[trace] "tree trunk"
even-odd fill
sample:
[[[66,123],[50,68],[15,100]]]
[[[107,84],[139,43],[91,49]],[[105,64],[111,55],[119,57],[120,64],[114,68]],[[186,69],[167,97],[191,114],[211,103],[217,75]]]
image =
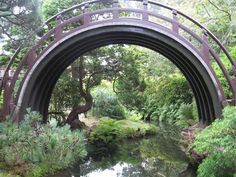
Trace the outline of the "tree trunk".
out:
[[[87,87],[87,89],[84,89],[83,86],[84,78],[85,74],[83,62],[84,62],[84,58],[80,56],[79,61],[79,67],[77,63],[72,64],[72,78],[76,80],[79,79],[79,88],[78,88],[81,98],[82,96],[85,100],[85,103],[86,104],[77,106],[78,105],[74,105],[73,108],[68,116],[67,120],[65,122],[72,126],[70,127],[73,129],[81,128],[79,129],[86,129],[87,127],[84,123],[79,120],[78,114],[84,113],[90,110],[92,106],[93,102],[93,99],[91,94],[88,88],[88,84]]]
[[[66,121],[66,123],[70,124],[71,125],[73,121],[77,119],[79,120],[78,118],[78,114],[79,114],[89,111],[91,108],[93,103],[93,99],[91,94],[89,92],[84,96],[86,103],[84,105],[75,107],[70,113]]]

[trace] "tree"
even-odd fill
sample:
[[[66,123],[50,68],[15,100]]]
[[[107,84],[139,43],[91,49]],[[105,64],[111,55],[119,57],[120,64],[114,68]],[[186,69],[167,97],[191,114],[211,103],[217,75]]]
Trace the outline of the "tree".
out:
[[[48,19],[54,15],[64,10],[65,9],[66,9],[82,2],[84,1],[82,0],[62,0],[64,1],[60,0],[44,0],[42,4],[42,9],[43,17],[45,20]]]
[[[133,46],[121,45],[120,46],[109,48],[110,47],[105,48],[106,52],[110,53],[109,54],[109,57],[114,60],[111,62],[115,63],[115,67],[113,67],[113,91],[117,94],[119,99],[123,105],[124,105],[130,110],[135,110],[139,112],[141,112],[144,106],[145,98],[143,94],[144,91],[146,87],[146,84],[140,70],[141,64],[143,59],[147,57],[147,53],[143,52],[137,46]]]
[[[226,48],[234,46],[236,43],[236,24],[235,22],[236,18],[236,12],[235,10],[236,4],[235,0],[226,0],[228,1],[222,0],[191,0],[193,1],[184,0],[180,1],[176,0],[177,1],[168,1],[167,4],[177,8],[194,19],[195,19],[205,26],[215,34],[220,40]],[[194,25],[192,25],[192,28],[194,28]]]
[[[0,2],[0,38],[2,38],[6,40],[12,48],[13,48],[19,45],[27,45],[29,42],[29,34],[34,34],[37,30],[41,22],[40,11],[40,1],[38,0],[4,0]]]
[[[51,109],[57,109],[52,112],[61,112],[61,110],[65,110],[71,109],[71,110],[65,122],[71,125],[73,121],[77,119],[78,121],[78,114],[84,113],[91,109],[93,102],[92,96],[90,92],[91,88],[100,84],[105,69],[102,67],[100,58],[97,55],[97,50],[88,53],[78,58],[65,72],[59,80],[59,81],[55,87],[51,100],[52,100]],[[79,124],[83,127],[80,121]]]

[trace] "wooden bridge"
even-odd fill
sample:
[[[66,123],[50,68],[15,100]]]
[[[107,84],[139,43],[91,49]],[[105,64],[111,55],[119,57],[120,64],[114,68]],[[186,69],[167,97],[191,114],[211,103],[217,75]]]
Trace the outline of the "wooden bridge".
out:
[[[34,110],[38,111],[47,119],[48,107],[52,90],[58,79],[65,69],[75,60],[80,56],[89,51],[99,47],[111,44],[133,44],[142,46],[156,51],[168,58],[182,71],[189,83],[196,99],[200,120],[203,124],[208,124],[221,115],[223,108],[228,104],[235,105],[236,95],[236,67],[235,63],[225,48],[215,36],[208,30],[192,18],[177,10],[151,0],[127,0],[125,4],[119,3],[118,0],[92,0],[74,6],[59,13],[46,21],[40,31],[41,35],[40,39],[30,48],[18,65],[14,72],[13,76],[9,80],[9,71],[19,58],[18,54],[20,50],[19,48],[9,63],[1,80],[0,87],[1,94],[4,98],[3,108],[0,113],[2,117],[10,115],[17,121],[21,120],[25,114],[26,108],[30,107]],[[224,78],[227,82],[229,90],[224,90],[221,83],[212,65],[217,65],[223,74]],[[224,56],[227,60],[229,68],[224,65],[221,58]],[[226,92],[230,91],[230,96],[226,97]]]

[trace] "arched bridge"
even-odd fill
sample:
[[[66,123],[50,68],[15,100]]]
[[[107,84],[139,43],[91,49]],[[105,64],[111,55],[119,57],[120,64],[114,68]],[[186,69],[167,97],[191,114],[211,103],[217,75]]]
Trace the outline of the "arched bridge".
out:
[[[62,73],[71,63],[86,52],[105,45],[112,44],[134,44],[146,47],[162,54],[170,60],[182,71],[189,83],[196,99],[200,120],[204,124],[208,124],[221,115],[223,107],[229,104],[235,105],[236,93],[236,82],[235,78],[236,70],[235,64],[227,51],[217,38],[212,33],[190,17],[177,10],[151,0],[127,0],[125,4],[121,4],[116,0],[92,0],[72,7],[57,14],[47,21],[41,29],[42,37],[28,51],[18,65],[11,79],[9,79],[9,71],[17,60],[19,51],[13,56],[7,67],[1,83],[1,93],[4,98],[3,108],[1,113],[3,117],[10,114],[17,120],[21,120],[25,112],[26,108],[30,107],[34,110],[39,111],[46,119],[51,94],[54,86]],[[221,71],[228,86],[227,90],[223,89],[221,81],[218,78],[214,69],[216,65]],[[224,56],[226,59],[230,68],[223,64],[221,57]],[[227,96],[226,92],[231,92]]]

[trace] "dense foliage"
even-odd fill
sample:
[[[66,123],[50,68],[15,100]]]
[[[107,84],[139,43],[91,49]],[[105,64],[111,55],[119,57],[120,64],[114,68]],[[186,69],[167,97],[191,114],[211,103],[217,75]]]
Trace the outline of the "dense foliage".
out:
[[[151,120],[157,121],[165,121],[170,123],[174,123],[181,124],[186,126],[188,119],[196,120],[196,117],[193,116],[193,95],[186,79],[181,75],[181,74],[177,73],[173,75],[171,74],[161,78],[157,84],[156,82],[156,88],[153,82],[149,82],[148,86],[149,86],[145,94],[147,95],[146,108],[146,112],[148,112],[150,116]]]
[[[232,176],[236,175],[236,136],[236,107],[226,107],[223,114],[223,119],[217,119],[213,124],[206,128],[200,133],[197,136],[195,141],[193,145],[194,149],[199,153],[203,153],[207,156],[200,165],[198,169],[198,177],[212,176],[217,177]]]
[[[121,120],[116,120],[106,119],[104,118],[91,133],[89,139],[93,144],[96,144],[96,146],[114,146],[116,142],[120,140],[122,138],[126,138],[143,137],[143,136],[157,133],[158,129],[155,125],[145,123],[141,121]]]
[[[38,30],[36,29],[40,26],[41,20],[40,5],[40,1],[38,0],[9,0],[5,1],[1,1],[0,4],[0,39],[2,38],[6,40],[11,48],[18,47],[20,43],[20,45],[24,45],[24,46],[32,40],[34,40],[34,38],[28,38],[30,33],[31,34],[35,34],[31,32],[34,32]]]
[[[44,125],[38,121],[42,120],[41,116],[35,112],[28,112],[24,120],[18,125],[14,123],[10,120],[0,123],[0,131],[1,135],[0,140],[0,160],[5,162],[9,166],[15,169],[14,173],[30,177],[39,177],[45,175],[45,174],[54,172],[56,170],[67,168],[79,159],[84,157],[86,153],[83,140],[83,133],[79,131],[71,131],[68,125],[61,127],[56,127],[56,124]],[[16,166],[20,166],[23,170],[17,170]]]
[[[221,70],[217,64],[215,63],[217,62],[212,62],[212,66],[216,72],[216,74],[220,81],[222,86],[223,86],[223,89],[226,94],[226,97],[230,98],[231,96],[232,98],[232,93],[230,91],[229,85]],[[224,65],[226,69],[226,71],[227,69],[232,77],[233,77],[234,73],[234,72],[229,61],[225,55],[223,55],[221,56],[222,62]],[[229,52],[234,60],[236,61],[236,46],[229,48]]]
[[[107,116],[111,118],[118,119],[123,119],[125,118],[125,114],[124,107],[119,103],[117,95],[111,90],[105,87],[97,87],[93,90],[92,94],[94,99],[94,102],[92,110],[92,114],[96,116],[101,117]]]

